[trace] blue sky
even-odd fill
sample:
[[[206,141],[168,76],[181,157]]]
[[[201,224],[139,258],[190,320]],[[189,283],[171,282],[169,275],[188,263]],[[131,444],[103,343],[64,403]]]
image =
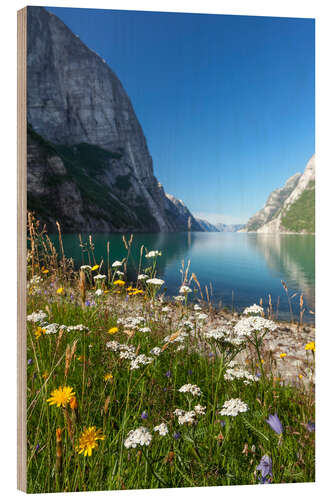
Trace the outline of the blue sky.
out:
[[[315,58],[314,35],[314,20],[264,17],[158,13],[66,8],[49,8],[87,45],[103,57],[120,79],[129,96],[144,131],[153,160],[155,175],[163,185],[166,191],[183,200],[193,213],[203,215],[212,222],[242,223],[263,206],[270,192],[283,184],[294,173],[303,171],[315,148],[314,113]]]

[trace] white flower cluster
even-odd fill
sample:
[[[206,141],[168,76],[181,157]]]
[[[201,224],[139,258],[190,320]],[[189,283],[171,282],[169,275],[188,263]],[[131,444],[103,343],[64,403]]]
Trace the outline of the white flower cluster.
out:
[[[79,268],[84,271],[87,270],[91,270],[91,266],[89,265],[83,265]]]
[[[208,315],[204,313],[196,313],[196,319],[200,321],[202,321],[206,319],[207,319]]]
[[[44,320],[47,316],[47,314],[41,310],[40,311],[31,313],[31,314],[27,316],[27,321],[31,321],[35,323],[38,323]]]
[[[200,405],[196,405],[193,410],[187,411],[180,409],[177,408],[173,413],[178,419],[178,423],[181,425],[187,424],[192,424],[196,423],[196,417],[199,415],[204,415],[206,407],[204,407]]]
[[[199,404],[194,407],[194,411],[195,411],[197,415],[204,415],[205,413],[206,407],[204,406],[202,406]]]
[[[124,444],[125,448],[136,448],[138,445],[143,446],[149,446],[151,442],[152,438],[152,434],[148,431],[148,429],[142,426],[138,428],[129,432],[126,439],[125,438]]]
[[[141,316],[133,316],[135,317],[119,318],[118,317],[117,324],[119,325],[123,325],[124,328],[133,329],[135,329],[142,325],[145,321],[145,318]]]
[[[259,380],[259,377],[256,376],[251,374],[251,373],[244,369],[240,368],[233,368],[231,367],[226,370],[224,377],[225,380],[232,381],[236,379],[243,379],[245,385],[247,385],[251,383],[251,382],[255,382]]]
[[[172,338],[174,336],[167,336],[163,339],[164,343],[171,343],[169,344],[176,343],[181,343],[185,341],[186,337],[188,337],[188,333],[184,332],[180,332],[176,337]]]
[[[240,320],[234,327],[234,331],[238,338],[245,340],[248,336],[250,336],[255,332],[260,333],[258,334],[263,335],[268,331],[272,331],[276,330],[277,326],[273,321],[264,318],[259,316],[250,316]]]
[[[161,310],[162,312],[166,312],[165,313],[170,311],[170,308],[168,306],[164,306]]]
[[[145,354],[141,354],[137,356],[131,361],[130,368],[132,370],[140,368],[140,365],[145,365],[150,364],[153,360],[153,358],[149,357],[148,358]]]
[[[208,339],[212,339],[226,343],[232,344],[234,346],[239,346],[244,340],[246,340],[241,337],[235,335],[233,331],[230,330],[230,331],[225,328],[219,328],[212,330],[204,334],[204,337]]]
[[[181,302],[185,301],[185,297],[181,295],[179,296],[174,296],[174,300],[177,302]]]
[[[130,345],[122,344],[116,341],[111,341],[106,343],[107,348],[114,352],[119,352],[119,358],[129,360],[131,361],[130,365],[130,369],[132,370],[140,368],[140,365],[145,365],[149,364],[154,361],[152,357],[148,357],[144,354],[136,355],[136,346]]]
[[[180,295],[181,294],[185,294],[185,295],[192,292],[192,289],[189,287],[185,285],[182,285],[179,290]]]
[[[150,278],[152,279],[148,279],[147,278],[146,283],[156,286],[162,286],[165,282],[164,280],[157,278]]]
[[[225,402],[220,413],[220,415],[225,416],[223,415],[230,416],[236,416],[240,413],[248,411],[248,407],[246,403],[243,402],[238,398],[234,399],[231,399]]]
[[[181,426],[187,423],[190,424],[194,424],[196,421],[196,414],[195,410],[187,411],[180,409],[176,409],[174,412],[175,416],[179,417],[178,418],[178,422]]]
[[[117,260],[113,262],[112,265],[113,268],[121,267],[123,263],[120,261]]]
[[[154,431],[159,433],[162,436],[166,436],[164,435],[168,434],[168,428],[166,424],[165,423],[161,423],[160,425],[154,427]]]
[[[125,273],[119,270],[117,270],[115,274],[116,274],[120,277],[123,277]]]
[[[99,296],[103,294],[103,290],[101,289],[97,289],[95,292],[96,295]]]
[[[148,252],[145,256],[147,258],[154,258],[158,256],[161,256],[162,254],[162,252],[157,250],[152,250]]]
[[[244,309],[243,314],[246,315],[261,315],[264,311],[264,309],[260,306],[256,304],[253,304],[253,305]]]
[[[137,279],[141,281],[142,280],[147,280],[145,279],[149,278],[149,276],[145,274],[139,274]]]
[[[197,304],[194,305],[194,310],[196,311],[200,311],[203,309]]]
[[[101,280],[106,279],[106,275],[99,274],[93,277],[95,278],[92,279],[97,280]]]
[[[153,355],[158,356],[161,354],[161,348],[159,347],[153,347],[155,348],[151,349],[150,353]]]
[[[151,332],[151,329],[148,327],[141,327],[140,329],[139,327],[139,332],[143,333],[147,333]]]
[[[202,393],[200,388],[196,385],[188,384],[184,384],[179,390],[179,392],[186,393],[190,393],[194,396],[200,396]]]

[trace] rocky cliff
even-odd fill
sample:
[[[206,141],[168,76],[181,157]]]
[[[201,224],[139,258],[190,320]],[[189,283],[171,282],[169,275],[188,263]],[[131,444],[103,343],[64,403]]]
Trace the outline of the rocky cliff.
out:
[[[290,232],[315,233],[315,155],[313,155],[308,162],[303,174],[297,173],[287,181],[283,188],[277,189],[271,193],[263,209],[250,218],[243,231],[255,231],[259,233],[283,233]]]
[[[183,206],[179,207],[166,196],[163,189],[154,176],[152,159],[149,153],[146,140],[131,103],[120,81],[104,60],[86,46],[57,17],[41,7],[28,7],[27,101],[28,135],[28,209],[33,209],[52,232],[58,219],[66,232],[161,231],[187,231],[190,212],[185,217]],[[200,230],[200,226],[194,223],[191,230]]]
[[[251,217],[247,223],[244,229],[245,232],[257,231],[264,225],[270,221],[275,217],[285,201],[292,192],[296,186],[302,174],[298,173],[293,176],[287,180],[284,186],[273,191],[269,196],[264,207]]]

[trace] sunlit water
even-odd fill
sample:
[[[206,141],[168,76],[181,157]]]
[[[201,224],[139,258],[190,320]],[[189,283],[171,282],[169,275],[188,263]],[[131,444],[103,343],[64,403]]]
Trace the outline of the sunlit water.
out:
[[[263,299],[264,306],[268,307],[269,293],[271,297],[274,311],[278,308],[280,319],[290,319],[289,305],[281,280],[285,281],[288,287],[290,297],[296,294],[291,301],[295,319],[299,317],[299,298],[302,293],[306,304],[305,321],[314,322],[314,315],[309,313],[308,309],[315,311],[315,239],[313,235],[269,235],[238,233],[172,233],[134,234],[129,269],[129,278],[134,280],[139,261],[140,249],[143,244],[147,250],[161,250],[163,255],[158,260],[158,275],[166,281],[166,292],[168,296],[177,295],[182,279],[181,270],[183,260],[186,266],[190,259],[190,271],[196,274],[203,291],[208,287],[209,293],[213,292],[213,302],[240,310]],[[97,234],[93,236],[95,258],[98,263],[103,258],[105,264],[103,269],[105,273],[107,260],[106,245],[110,241],[110,261],[121,260],[127,253],[122,240],[122,236],[117,234]],[[89,263],[87,251],[82,253],[77,235],[64,235],[63,240],[66,257],[73,257],[77,267],[84,263]],[[143,258],[143,268],[151,262]],[[82,235],[83,241],[87,241],[87,235]]]

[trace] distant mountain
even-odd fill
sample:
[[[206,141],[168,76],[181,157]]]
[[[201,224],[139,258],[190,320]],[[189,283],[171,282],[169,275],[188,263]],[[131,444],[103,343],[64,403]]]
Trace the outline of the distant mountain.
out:
[[[203,230],[207,232],[237,232],[243,228],[244,228],[244,224],[232,224],[228,225],[223,223],[217,223],[214,225],[207,221],[207,220],[199,218],[195,218],[200,225]]]
[[[128,96],[116,75],[101,57],[82,43],[61,20],[41,7],[28,7],[27,62],[28,173],[27,184],[27,206],[53,232],[56,228],[55,222],[59,221],[65,232],[157,232],[187,231],[191,220],[190,229],[198,231],[202,230],[184,204],[176,203],[166,195],[163,188],[154,176],[153,165],[144,134]]]
[[[287,181],[284,187],[276,190],[271,193],[263,209],[250,218],[243,231],[249,232],[254,231],[261,233],[286,233],[290,232],[303,233],[315,233],[315,155],[313,155],[307,164],[303,174],[297,173]]]
[[[217,223],[216,226],[217,230],[221,232],[237,232],[244,228],[245,226],[245,224],[229,224],[229,225],[221,223]]]
[[[206,220],[200,218],[196,218],[196,220],[199,224],[204,232],[219,232],[219,229],[214,225],[210,223]]]

